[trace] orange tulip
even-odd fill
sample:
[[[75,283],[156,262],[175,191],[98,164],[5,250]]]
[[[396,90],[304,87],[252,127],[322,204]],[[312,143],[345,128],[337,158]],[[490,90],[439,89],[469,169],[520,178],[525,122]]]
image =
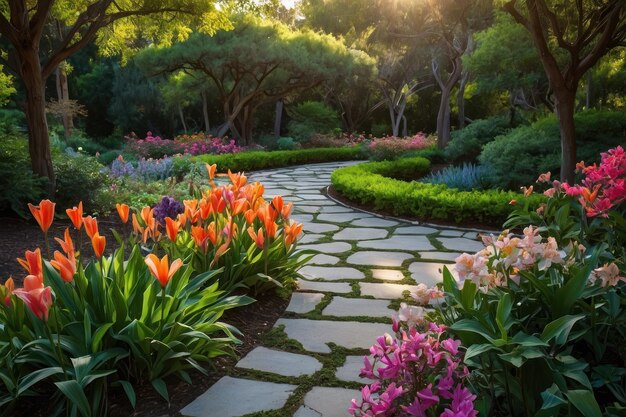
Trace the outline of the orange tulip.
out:
[[[289,224],[285,224],[284,228],[285,244],[288,249],[293,243],[294,243],[301,232],[304,224],[300,224],[293,222]]]
[[[62,249],[69,258],[74,258],[75,249],[74,248],[73,242],[70,235],[69,228],[66,228],[64,235],[64,241],[59,238],[55,238],[55,239],[60,245]]]
[[[180,222],[176,220],[174,220],[168,217],[165,218],[166,226],[166,232],[168,237],[172,242],[176,241],[180,226]]]
[[[278,195],[273,198],[271,202],[272,207],[276,212],[281,213],[282,213],[284,203],[283,200],[282,196]]]
[[[40,288],[43,288],[44,286],[43,280],[40,277],[30,274],[24,278],[23,286],[24,290],[29,291]]]
[[[100,234],[96,232],[91,239],[94,252],[97,258],[101,258],[104,252],[106,245],[106,238],[105,236],[101,236]]]
[[[4,300],[5,305],[9,306],[10,304],[10,297],[14,290],[14,282],[11,276],[6,281],[4,285],[4,286],[7,290],[7,294]]]
[[[264,243],[265,241],[263,233],[263,229],[259,228],[258,233],[255,233],[254,229],[251,225],[247,230],[250,236],[256,244],[257,248],[262,248],[264,247]]]
[[[164,288],[178,269],[184,265],[181,259],[177,259],[169,266],[168,255],[164,255],[160,260],[155,254],[150,254],[145,258],[145,262],[148,267],[150,272],[159,282],[163,288]]]
[[[228,170],[228,175],[236,191],[237,190],[238,190],[246,184],[247,178],[243,173],[239,172],[235,174]]]
[[[48,321],[48,316],[49,310],[52,304],[51,287],[47,287],[45,288],[38,288],[29,291],[25,289],[18,289],[14,291],[14,294],[24,301],[24,302],[33,313],[40,319],[44,321]]]
[[[222,196],[217,193],[213,193],[210,197],[211,206],[213,211],[214,212],[218,213],[222,213],[226,207],[226,202]]]
[[[185,227],[187,223],[188,219],[187,215],[184,213],[179,213],[177,219],[180,225],[180,227]]]
[[[66,282],[71,282],[76,274],[76,262],[75,258],[68,256],[67,257],[60,252],[55,250],[54,257],[55,259],[50,262],[53,267],[58,270],[62,278]]]
[[[243,213],[246,220],[246,221],[250,226],[254,221],[255,219],[257,214],[255,210],[250,209]]]
[[[283,208],[281,212],[283,219],[288,219],[290,214],[293,207],[293,203],[289,203],[283,206]]]
[[[193,238],[196,245],[197,246],[202,249],[203,252],[206,253],[208,249],[208,242],[209,236],[207,232],[203,227],[197,226],[193,226],[191,230],[191,234]]]
[[[41,282],[41,286],[43,286],[43,274],[41,252],[39,248],[34,251],[26,251],[25,256],[26,260],[19,258],[17,260],[20,264],[29,274],[34,276]]]
[[[213,182],[214,179],[217,166],[216,164],[211,165],[207,164],[205,164],[209,177],[210,183],[212,187],[215,187],[214,180]]]
[[[206,220],[212,212],[213,210],[212,206],[208,200],[204,199],[200,201],[200,207],[199,211],[200,213],[200,217],[204,220]]]
[[[143,233],[143,228],[139,223],[137,217],[135,213],[132,214],[132,219],[133,229],[134,233],[138,235]]]
[[[28,206],[33,216],[37,222],[44,233],[47,233],[52,223],[54,218],[55,204],[49,200],[42,200],[39,205],[40,206],[35,206],[29,203]]]
[[[97,219],[92,217],[93,216],[87,216],[83,219],[84,227],[85,225],[85,230],[90,239],[92,239],[95,234],[98,234],[99,230],[98,229],[98,224]]]
[[[82,202],[83,201],[79,202],[78,206],[75,206],[71,209],[66,209],[66,212],[68,216],[77,230],[80,230],[82,226],[83,222],[83,207]]]
[[[129,206],[125,204],[116,203],[116,207],[117,211],[120,218],[125,225],[128,221],[129,215]]]
[[[242,198],[234,201],[232,205],[232,215],[237,215],[243,212],[247,209],[248,205],[248,201],[244,198]]]

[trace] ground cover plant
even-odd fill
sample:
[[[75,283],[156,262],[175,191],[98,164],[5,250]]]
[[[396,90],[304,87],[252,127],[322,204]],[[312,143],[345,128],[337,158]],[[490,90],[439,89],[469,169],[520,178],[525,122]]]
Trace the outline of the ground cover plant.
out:
[[[166,197],[156,206],[134,211],[125,204],[117,204],[117,211],[125,229],[114,233],[118,242],[114,251],[106,250],[112,246],[100,233],[97,219],[83,215],[82,203],[66,211],[74,230],[66,229],[63,238],[55,237],[61,249],[51,252],[49,231],[55,214],[55,204],[47,200],[29,208],[45,235],[46,247],[26,252],[25,259],[20,261],[27,274],[20,289],[10,277],[0,289],[0,314],[3,325],[0,329],[0,400],[3,414],[10,415],[26,397],[46,396],[49,413],[66,412],[72,415],[102,415],[106,413],[108,390],[122,390],[134,406],[137,399],[133,386],[148,381],[160,395],[167,399],[168,391],[164,378],[174,375],[190,383],[189,368],[207,373],[205,368],[214,357],[230,353],[232,344],[237,342],[237,329],[218,321],[224,311],[254,302],[246,293],[289,286],[295,269],[303,260],[295,251],[295,241],[303,226],[288,219],[292,205],[283,203],[280,197],[265,202],[261,183],[247,184],[245,175],[229,173],[230,184],[218,186],[213,182],[216,166],[208,167],[211,188],[197,198],[181,203]]]
[[[478,222],[495,225],[501,224],[513,210],[515,202],[524,196],[520,193],[498,190],[480,190],[463,191],[440,184],[434,184],[396,179],[403,177],[403,164],[411,165],[414,174],[411,179],[417,179],[427,173],[430,165],[426,158],[414,158],[400,159],[395,161],[367,163],[338,169],[332,175],[331,179],[333,187],[349,200],[368,205],[395,215],[411,216],[426,220],[444,221],[457,223]],[[544,197],[533,194],[527,202],[532,207],[538,207]],[[422,175],[414,175],[417,171]]]
[[[507,229],[497,236],[482,236],[485,248],[474,254],[464,253],[455,260],[454,271],[458,279],[445,267],[443,273],[443,283],[432,289],[422,284],[412,296],[417,306],[402,305],[398,315],[404,326],[439,328],[431,322],[444,323],[447,334],[458,340],[448,339],[445,355],[456,355],[459,348],[458,364],[469,369],[463,376],[470,392],[453,398],[467,400],[467,407],[455,414],[446,412],[434,415],[537,416],[623,416],[626,403],[624,351],[623,340],[626,333],[625,289],[626,285],[626,220],[626,154],[620,146],[601,154],[601,163],[590,165],[580,163],[578,169],[583,178],[580,184],[572,185],[552,180],[549,172],[540,175],[535,185],[528,187],[526,201],[518,205],[505,224],[521,232],[513,233]],[[381,337],[371,351],[375,360],[384,363],[380,372],[373,371],[372,364],[366,356],[362,375],[387,382],[385,393],[371,397],[371,392],[380,390],[380,381],[363,389],[361,401],[355,401],[350,408],[354,415],[376,415],[375,411],[398,408],[408,415],[427,415],[423,410],[450,395],[437,395],[434,382],[429,390],[409,384],[422,380],[422,360],[431,365],[432,348],[428,346],[414,354],[414,339],[419,335],[421,344],[425,337],[417,331],[405,332],[395,320],[393,330],[398,333],[398,341],[387,335]],[[535,187],[544,189],[545,202],[535,209],[528,204]],[[410,413],[405,399],[415,396]],[[439,341],[439,335],[427,339],[430,345]],[[436,380],[441,384],[446,378]]]

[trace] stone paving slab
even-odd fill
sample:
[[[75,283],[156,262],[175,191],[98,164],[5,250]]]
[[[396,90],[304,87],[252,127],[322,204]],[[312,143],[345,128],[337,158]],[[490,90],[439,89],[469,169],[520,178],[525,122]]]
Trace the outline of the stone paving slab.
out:
[[[225,376],[213,385],[207,391],[181,410],[182,415],[188,417],[237,417],[247,414],[258,412],[278,409],[282,408],[297,386],[289,384],[282,384],[236,378]],[[236,394],[237,400],[233,401]]]
[[[378,323],[366,323],[349,321],[345,322],[322,320],[296,319],[289,319],[281,318],[276,322],[275,327],[284,325],[288,337],[299,341],[307,351],[321,353],[331,353],[331,349],[326,344],[331,342],[343,347],[350,349],[355,348],[369,348],[375,341],[377,337],[389,331],[389,325]]]
[[[326,222],[335,223],[343,223],[348,222],[356,218],[370,217],[370,214],[355,212],[349,213],[336,213],[320,214],[317,216],[317,220]]]
[[[437,240],[447,249],[455,251],[474,253],[484,249],[484,245],[481,242],[464,238],[452,238],[438,237]]]
[[[300,278],[297,282],[299,290],[308,291],[330,292],[333,293],[348,293],[352,292],[352,288],[349,283],[318,282],[308,281]]]
[[[433,250],[435,249],[430,243],[426,237],[415,235],[404,235],[402,236],[394,236],[390,238],[381,240],[373,240],[361,241],[357,243],[357,247],[372,249],[395,250],[407,250],[412,251]]]
[[[339,230],[339,226],[333,224],[323,223],[318,223],[310,222],[304,224],[303,229],[305,232],[320,233],[324,233],[331,232]]]
[[[351,225],[355,226],[364,227],[371,227],[386,228],[395,226],[400,224],[396,221],[384,219],[377,217],[367,217],[369,218],[359,219],[352,222],[351,221]]]
[[[307,262],[307,264],[312,265],[333,265],[337,264],[340,260],[338,257],[329,255],[321,254],[317,254]]]
[[[320,234],[309,233],[305,233],[304,235],[299,238],[298,242],[301,244],[306,244],[313,243],[317,242],[325,237],[324,235]]]
[[[309,214],[293,214],[289,217],[292,219],[298,222],[303,223],[311,222],[313,219],[313,215]]]
[[[329,243],[312,244],[304,245],[299,246],[299,249],[304,250],[313,250],[318,251],[322,253],[341,253],[346,252],[352,249],[351,245],[345,242],[333,242]]]
[[[440,230],[434,228],[423,226],[410,226],[408,227],[399,227],[395,230],[394,234],[408,234],[425,235],[435,233]]]
[[[409,270],[413,279],[418,283],[422,283],[428,285],[426,286],[432,287],[443,280],[443,264],[438,263],[418,262],[414,262],[409,266]]]
[[[352,399],[358,399],[362,397],[358,390],[330,387],[315,387],[305,395],[304,404],[294,415],[294,417],[337,417],[348,416],[348,410]]]
[[[345,228],[332,236],[334,240],[357,240],[378,239],[387,238],[388,233],[385,229],[365,228],[360,228],[357,227],[353,228]]]
[[[364,385],[373,383],[375,381],[370,379],[361,377],[359,375],[361,370],[364,366],[364,356],[358,356],[347,356],[344,365],[338,368],[335,375],[339,380],[346,381],[356,382],[360,383]],[[384,365],[383,364],[379,362],[373,368],[377,369]]]
[[[298,377],[305,375],[311,375],[321,370],[323,366],[321,362],[314,358],[303,354],[297,354],[266,348],[261,346],[254,349],[250,352],[241,360],[237,363],[236,367],[240,368],[257,370],[285,376]]]
[[[465,235],[465,232],[461,230],[442,230],[439,236],[444,237],[461,237]]]
[[[388,308],[389,302],[385,300],[376,300],[357,298],[348,298],[335,296],[329,305],[323,309],[322,314],[326,316],[349,317],[353,316],[376,317],[391,317],[395,311]]]
[[[335,267],[313,266],[308,265],[301,268],[298,273],[307,279],[322,279],[326,281],[334,281],[347,279],[360,280],[365,278],[364,273],[354,268],[348,267]]]
[[[446,252],[435,251],[431,252],[420,252],[420,260],[431,260],[442,261],[455,262],[455,259],[461,255],[461,253],[455,252]]]
[[[392,281],[399,281],[405,278],[403,272],[398,270],[384,269],[372,269],[372,274],[373,278],[381,280]]]
[[[377,299],[397,299],[402,298],[402,293],[407,290],[410,292],[414,292],[418,286],[411,285],[407,285],[383,283],[360,283],[361,295],[368,296],[372,296]]]
[[[307,313],[315,309],[315,308],[323,298],[325,294],[315,293],[305,293],[295,292],[291,294],[291,299],[286,311],[301,314]]]
[[[345,207],[346,206],[337,205],[333,205],[335,206],[325,206],[321,208],[321,213],[326,213],[324,214],[331,213],[352,213],[353,209]]]
[[[407,253],[397,252],[371,251],[360,251],[354,253],[347,258],[347,262],[356,265],[367,265],[387,267],[400,267],[405,260],[413,258],[413,256]]]

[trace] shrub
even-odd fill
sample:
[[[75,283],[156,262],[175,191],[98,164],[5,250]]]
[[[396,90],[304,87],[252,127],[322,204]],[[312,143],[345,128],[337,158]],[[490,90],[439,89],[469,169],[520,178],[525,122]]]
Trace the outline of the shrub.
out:
[[[54,158],[53,162],[56,175],[56,191],[55,198],[58,204],[62,207],[71,207],[76,201],[80,200],[84,203],[86,211],[109,211],[111,207],[103,207],[100,201],[101,192],[111,184],[110,179],[105,171],[105,167],[100,164],[96,159],[90,156],[82,154],[71,155],[65,154],[60,154]]]
[[[459,350],[460,341],[445,336],[445,327],[431,323],[427,326],[417,326],[405,312],[410,308],[404,305],[399,312],[400,321],[394,320],[393,327],[395,338],[388,334],[382,335],[370,349],[372,360],[367,356],[363,359],[365,366],[361,370],[361,376],[376,381],[361,390],[362,398],[358,403],[354,398],[348,412],[357,417],[366,416],[395,417],[424,416],[429,415],[474,417],[479,413],[474,408],[475,397],[468,388],[463,386],[468,372],[462,361],[463,353]]]
[[[300,144],[294,141],[294,139],[290,137],[280,137],[280,138],[276,140],[276,145],[277,149],[282,150],[294,150],[299,148]]]
[[[515,207],[509,204],[513,200],[520,200],[524,197],[518,193],[498,190],[476,191],[459,191],[443,185],[401,181],[372,171],[381,163],[366,163],[335,170],[331,177],[332,186],[347,198],[354,201],[372,206],[376,209],[403,216],[412,216],[425,220],[437,220],[457,223],[474,222],[493,224],[501,224]],[[544,198],[533,194],[528,201],[530,207],[536,208]],[[394,168],[394,162],[384,162],[391,173]]]
[[[133,135],[125,137],[126,143],[124,151],[133,155],[138,158],[157,159],[185,152],[183,143],[165,139],[158,136],[152,136],[152,132],[147,132],[145,139],[140,139]]]
[[[416,136],[404,138],[389,137],[372,139],[367,148],[371,159],[378,161],[396,159],[410,152],[424,149],[433,145],[433,141],[425,135],[421,133],[417,133]]]
[[[330,107],[321,102],[313,101],[305,101],[288,110],[289,116],[293,119],[288,124],[288,135],[298,142],[302,143],[309,139],[315,133],[331,133],[335,129],[340,128],[340,120],[336,111]]]
[[[113,178],[128,177],[138,180],[146,181],[164,180],[172,176],[172,169],[175,158],[167,157],[155,160],[142,158],[138,161],[134,162],[126,162],[120,154],[117,159],[112,162],[109,172]]]
[[[537,172],[558,172],[560,165],[560,139],[557,119],[553,116],[535,122],[532,126],[520,127],[498,138],[484,147],[479,159],[481,164],[490,166],[493,170],[493,181],[499,186],[510,189],[514,189],[523,185],[531,183],[535,180]],[[577,151],[577,158],[587,161],[596,161],[600,152],[617,145],[623,144],[626,139],[626,114],[619,112],[596,111],[580,112],[575,115]]]
[[[270,152],[258,151],[251,151],[228,155],[202,155],[195,158],[195,160],[203,163],[216,164],[225,170],[238,171],[251,171],[264,169],[284,167],[293,165],[363,159],[360,147],[348,147],[344,148],[327,148],[309,149],[290,151],[274,151]]]
[[[0,211],[8,210],[12,210],[21,216],[26,216],[25,208],[27,203],[36,201],[42,197],[47,182],[47,178],[40,178],[32,173],[30,157],[28,151],[28,142],[26,138],[18,135],[10,135],[3,137],[0,141]]]
[[[474,121],[463,129],[451,132],[451,141],[444,150],[446,160],[456,165],[465,162],[476,162],[481,152],[484,145],[492,141],[497,137],[506,133],[517,125],[510,123],[510,118],[502,116],[493,117]]]
[[[447,167],[442,170],[432,173],[420,180],[421,182],[435,184],[444,184],[450,188],[455,188],[462,191],[479,190],[488,189],[490,185],[489,180],[489,173],[487,168],[483,166],[464,163],[462,166],[455,166]]]

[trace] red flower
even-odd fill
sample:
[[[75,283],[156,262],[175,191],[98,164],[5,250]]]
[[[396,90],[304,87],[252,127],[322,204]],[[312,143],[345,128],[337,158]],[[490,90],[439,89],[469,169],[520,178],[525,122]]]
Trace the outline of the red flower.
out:
[[[35,206],[29,203],[28,206],[33,216],[37,222],[44,233],[48,231],[52,223],[54,218],[55,204],[49,200],[42,200],[39,205],[40,206]]]
[[[83,207],[82,202],[83,201],[79,202],[78,206],[75,206],[71,209],[66,209],[66,212],[68,216],[77,230],[80,230],[82,226],[83,222]]]

